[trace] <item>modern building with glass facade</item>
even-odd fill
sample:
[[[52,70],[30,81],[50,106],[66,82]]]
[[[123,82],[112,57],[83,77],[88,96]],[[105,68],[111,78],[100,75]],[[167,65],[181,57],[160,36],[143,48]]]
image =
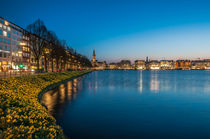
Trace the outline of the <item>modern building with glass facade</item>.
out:
[[[26,70],[30,69],[30,49],[28,41],[28,38],[23,34],[26,34],[26,31],[20,27],[12,23],[1,17],[0,18],[0,71],[2,72],[13,71],[23,69],[21,70]]]

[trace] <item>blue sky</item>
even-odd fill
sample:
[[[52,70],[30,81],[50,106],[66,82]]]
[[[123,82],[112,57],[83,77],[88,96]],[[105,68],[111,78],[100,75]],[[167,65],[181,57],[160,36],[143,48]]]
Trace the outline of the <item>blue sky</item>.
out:
[[[121,59],[128,59],[132,60],[139,59],[145,59],[146,55],[153,59],[175,59],[188,58],[192,59],[199,58],[210,58],[210,0],[123,0],[5,0],[1,0],[0,16],[1,16],[11,21],[24,28],[29,24],[39,18],[44,21],[49,30],[55,31],[59,38],[67,40],[68,44],[74,48],[79,52],[91,58],[92,51],[95,47],[97,57],[99,60],[118,61]]]

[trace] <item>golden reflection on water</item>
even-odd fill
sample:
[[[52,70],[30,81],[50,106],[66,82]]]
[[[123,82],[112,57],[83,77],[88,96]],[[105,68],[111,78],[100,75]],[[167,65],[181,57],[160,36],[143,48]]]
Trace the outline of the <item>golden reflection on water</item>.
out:
[[[74,79],[73,81],[69,81],[65,83],[60,85],[56,88],[45,93],[42,97],[41,103],[45,105],[48,109],[48,111],[52,116],[55,112],[55,106],[57,111],[63,107],[65,103],[70,102],[71,102],[71,100],[75,99],[79,90],[81,90],[81,84],[79,80],[80,79]]]
[[[143,74],[142,76],[142,71],[140,71],[139,82],[139,92],[142,93],[143,89],[143,76],[142,78]]]
[[[150,90],[153,91],[158,91],[159,89],[159,83],[158,74],[154,74],[152,73],[150,81]]]

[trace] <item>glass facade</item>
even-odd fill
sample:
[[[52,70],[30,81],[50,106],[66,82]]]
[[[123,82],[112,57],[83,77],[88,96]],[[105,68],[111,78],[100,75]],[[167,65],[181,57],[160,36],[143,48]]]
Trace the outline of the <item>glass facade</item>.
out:
[[[26,69],[26,68],[30,67],[30,50],[29,46],[22,46],[23,42],[26,42],[23,44],[28,44],[26,39],[22,39],[24,38],[24,30],[16,25],[9,22],[4,19],[0,18],[0,64],[0,72],[6,72],[10,71],[19,70],[18,64],[19,66],[20,64],[24,65],[22,69]],[[24,51],[23,49],[24,47]]]

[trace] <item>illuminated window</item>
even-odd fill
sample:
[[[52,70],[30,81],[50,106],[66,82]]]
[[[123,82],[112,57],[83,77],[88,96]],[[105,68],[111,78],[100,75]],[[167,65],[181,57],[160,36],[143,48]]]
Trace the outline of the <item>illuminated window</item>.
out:
[[[0,24],[0,28],[2,28],[2,24]]]
[[[4,24],[3,28],[6,30],[6,26]]]
[[[7,27],[8,31],[11,31],[10,27]]]
[[[6,36],[7,36],[7,32],[5,31],[3,31],[3,35]]]
[[[10,24],[6,21],[5,20],[5,25],[9,25]]]

